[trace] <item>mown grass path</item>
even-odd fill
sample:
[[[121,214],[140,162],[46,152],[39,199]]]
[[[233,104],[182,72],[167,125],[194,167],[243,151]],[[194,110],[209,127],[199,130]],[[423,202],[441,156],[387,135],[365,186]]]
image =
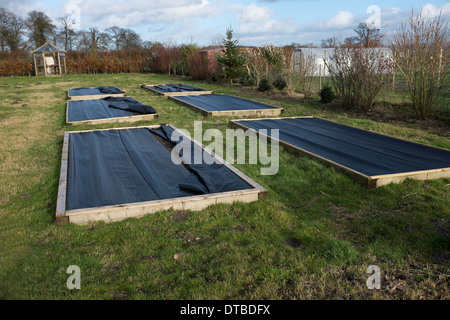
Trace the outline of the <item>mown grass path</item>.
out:
[[[86,226],[57,226],[54,220],[62,144],[64,131],[76,128],[65,125],[66,92],[69,88],[114,85],[124,89],[132,97],[157,109],[160,119],[137,124],[171,123],[180,128],[193,130],[194,120],[204,120],[203,129],[216,128],[225,132],[231,117],[205,118],[199,113],[141,89],[140,84],[176,83],[182,80],[159,75],[124,74],[120,75],[73,75],[55,78],[0,78],[0,299],[333,299],[450,299],[450,179],[422,182],[411,180],[369,191],[334,169],[306,157],[300,158],[281,149],[279,173],[274,176],[260,176],[260,165],[235,165],[239,169],[270,191],[268,199],[249,204],[216,205],[199,212],[162,212],[139,219],[132,219],[110,224],[99,223]],[[408,140],[450,149],[449,138],[418,129],[413,125],[403,126],[356,118],[321,107],[317,102],[286,98],[278,94],[265,94],[235,86],[224,86],[188,82],[216,92],[233,94],[285,108],[283,116],[312,115]],[[366,286],[368,265],[379,265],[382,275],[381,290],[369,290]],[[66,286],[68,265],[78,265],[81,270],[81,290],[69,290]],[[106,128],[110,125],[75,127],[79,129]]]

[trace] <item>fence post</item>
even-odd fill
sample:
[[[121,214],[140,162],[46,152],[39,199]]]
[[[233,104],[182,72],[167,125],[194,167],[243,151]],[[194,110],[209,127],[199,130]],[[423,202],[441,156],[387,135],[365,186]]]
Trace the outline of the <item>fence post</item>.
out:
[[[321,82],[322,68],[321,64],[320,66],[319,64],[319,89],[320,91],[322,87]]]
[[[392,90],[395,91],[395,84],[396,68],[396,62],[395,64],[396,58],[396,49],[394,46],[393,62],[394,60],[393,71],[393,77],[392,86]]]
[[[443,54],[443,49],[441,46],[440,51],[440,58],[439,62],[438,77],[437,85],[439,86],[441,73],[442,66]]]

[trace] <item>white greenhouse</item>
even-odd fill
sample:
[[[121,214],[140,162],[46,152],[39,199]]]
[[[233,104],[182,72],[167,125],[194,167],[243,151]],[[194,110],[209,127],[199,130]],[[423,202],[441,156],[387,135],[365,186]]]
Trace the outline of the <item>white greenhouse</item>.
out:
[[[335,53],[335,48],[295,48],[293,53],[291,57],[291,65],[294,71],[299,71],[303,62],[305,61],[309,61],[309,59],[313,59],[314,63],[314,67],[313,76],[325,77],[330,75],[329,73],[328,66],[332,66],[333,63],[335,63],[333,58]],[[381,58],[386,59],[393,59],[392,51],[388,48],[365,48],[362,50],[371,50],[371,55],[374,53]],[[349,55],[349,61],[352,59]]]

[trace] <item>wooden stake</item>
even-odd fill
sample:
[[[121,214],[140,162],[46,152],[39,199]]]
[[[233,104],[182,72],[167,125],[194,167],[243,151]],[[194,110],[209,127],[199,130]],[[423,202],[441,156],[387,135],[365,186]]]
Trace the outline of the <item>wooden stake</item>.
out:
[[[38,76],[38,71],[36,58],[36,54],[33,54],[34,58],[35,68],[35,75]]]

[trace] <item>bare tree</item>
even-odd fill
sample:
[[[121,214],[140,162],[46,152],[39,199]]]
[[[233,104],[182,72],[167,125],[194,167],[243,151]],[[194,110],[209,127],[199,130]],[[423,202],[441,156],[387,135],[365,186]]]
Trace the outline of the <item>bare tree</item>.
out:
[[[72,27],[72,19],[67,15],[62,17],[58,17],[57,20],[60,23],[61,27],[59,33],[59,34],[62,39],[62,43],[64,44],[64,48],[66,51],[70,48],[73,41],[73,38],[75,38],[76,34]]]
[[[115,50],[120,50],[123,41],[124,33],[124,29],[121,28],[116,26],[113,26],[108,28],[104,31],[109,35],[109,39],[115,48]]]
[[[10,11],[7,10],[3,8],[0,8],[0,42],[1,52],[5,51],[6,40],[5,38],[7,30],[9,26]]]
[[[38,47],[45,43],[47,39],[54,35],[55,26],[52,21],[45,13],[37,11],[32,11],[28,13],[28,17],[25,21],[26,25],[29,30],[29,35],[30,39],[34,44],[35,47]]]
[[[325,63],[328,69],[337,95],[341,100],[344,107],[361,107],[366,111],[370,111],[373,105],[375,98],[384,86],[392,79],[392,75],[394,62],[389,51],[385,51],[377,48],[365,48],[361,46],[353,47],[340,47],[335,49],[330,61]]]
[[[414,112],[419,119],[424,119],[428,117],[441,92],[447,83],[448,79],[450,57],[449,50],[449,29],[448,22],[440,15],[434,18],[429,15],[424,16],[421,11],[416,16],[412,13],[408,21],[402,24],[401,28],[397,30],[393,37],[393,41],[397,52],[396,57],[396,63],[406,80],[413,106]]]
[[[158,44],[157,42],[149,41],[144,41],[142,45],[144,49],[149,50],[151,50],[154,46]]]
[[[324,48],[334,48],[338,46],[338,39],[335,37],[330,37],[332,38],[328,38],[321,41],[321,47]]]
[[[305,97],[306,98],[311,98],[315,93],[317,88],[314,84],[314,73],[316,65],[316,59],[314,54],[304,54],[304,52],[295,52],[293,47],[291,50],[286,50],[285,68],[284,72],[286,83],[286,93],[291,96],[294,95],[297,90],[301,90]]]
[[[105,32],[109,38],[109,42],[114,46],[115,50],[119,50],[123,49],[128,50],[144,47],[144,44],[139,34],[134,31],[130,29],[121,28],[116,26],[113,26],[106,29]]]
[[[309,43],[300,43],[292,42],[290,45],[290,46],[300,48],[317,48],[317,46],[312,43],[313,42]]]
[[[380,46],[382,42],[383,36],[380,32],[380,30],[375,28],[369,28],[366,23],[360,23],[354,30],[357,35],[357,39],[359,40],[359,45],[366,48],[371,47],[376,47]]]
[[[136,49],[142,47],[142,40],[139,34],[138,34],[134,31],[131,29],[124,29],[123,32],[124,32],[122,40],[122,47],[127,50]]]
[[[25,23],[23,19],[16,15],[12,13],[10,13],[9,22],[8,28],[6,30],[5,39],[8,46],[11,52],[13,52],[19,50],[21,45],[23,32],[25,27]]]
[[[343,42],[342,45],[342,47],[352,47],[359,46],[359,38],[358,38],[354,36],[352,37],[346,37]]]
[[[110,38],[109,34],[105,32],[100,32],[97,43],[98,47],[98,48],[100,51],[104,51],[108,50],[111,41]]]
[[[77,40],[78,38],[77,45],[77,50],[80,51],[88,51],[91,45],[91,43],[89,35],[87,31],[85,30],[81,30],[77,32]]]
[[[90,48],[92,53],[96,53],[97,51],[98,46],[98,42],[100,39],[100,31],[97,29],[99,28],[89,28],[89,30],[87,32],[88,40],[90,44]]]
[[[24,21],[18,16],[12,12],[3,8],[0,8],[0,43],[1,51],[4,52],[7,46],[11,52],[18,50],[21,44],[24,26]]]

